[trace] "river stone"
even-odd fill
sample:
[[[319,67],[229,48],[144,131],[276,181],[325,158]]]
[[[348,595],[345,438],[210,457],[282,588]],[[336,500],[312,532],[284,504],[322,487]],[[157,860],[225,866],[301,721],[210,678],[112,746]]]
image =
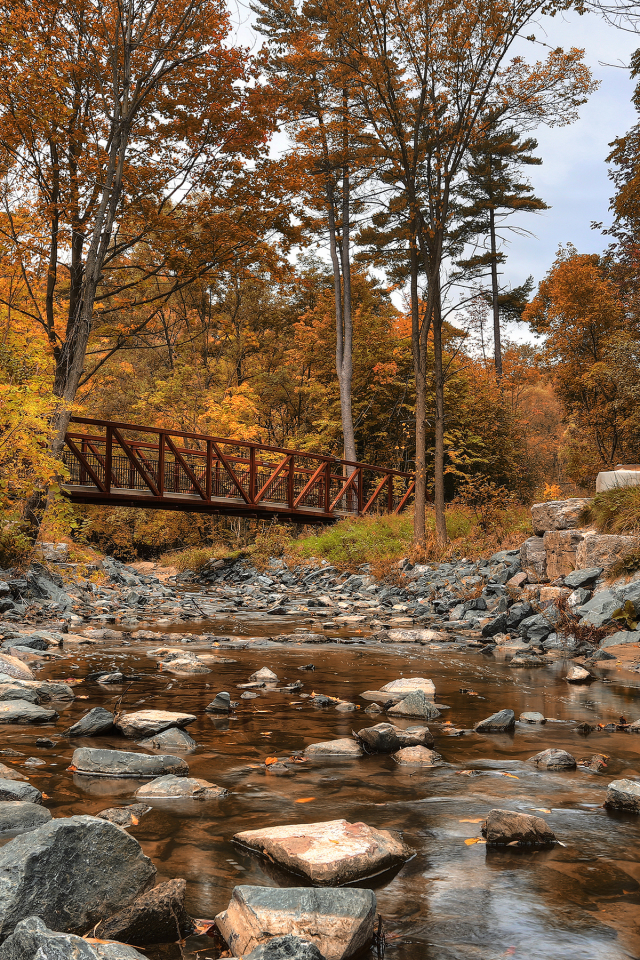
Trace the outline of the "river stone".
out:
[[[503,709],[476,724],[474,728],[475,732],[484,733],[509,732],[515,729],[515,714],[513,710],[509,709]]]
[[[346,758],[350,759],[362,757],[363,751],[359,744],[354,740],[350,738],[340,738],[335,740],[311,744],[305,748],[304,752],[305,756],[312,758],[330,757],[333,758]]]
[[[316,945],[305,939],[288,934],[284,936],[273,938],[266,943],[258,946],[245,956],[244,960],[325,960]]]
[[[49,650],[49,645],[44,639],[38,635],[21,634],[16,637],[11,638],[5,641],[2,645],[3,649],[6,649],[10,652],[9,648],[13,646],[19,649],[29,648],[35,651],[43,652]]]
[[[283,888],[245,885],[235,887],[228,908],[216,917],[216,924],[234,956],[246,956],[251,951],[278,936],[291,935],[307,940],[315,945],[326,960],[344,960],[363,952],[373,940],[376,911],[376,898],[373,891],[365,889],[345,889]]]
[[[39,803],[24,801],[0,801],[0,834],[9,832],[22,833],[36,828],[52,819],[51,813]]]
[[[142,710],[132,713],[120,714],[115,721],[115,725],[127,738],[139,738],[152,736],[172,727],[183,728],[198,719],[193,714],[173,712],[160,710]]]
[[[102,921],[91,931],[93,936],[103,939],[115,940],[139,946],[163,943],[172,943],[183,939],[193,930],[193,922],[186,912],[184,902],[187,882],[183,879],[174,879],[162,883],[138,897],[132,904],[107,919]]]
[[[114,750],[82,747],[74,750],[71,767],[72,772],[89,776],[154,778],[170,773],[179,776],[187,776],[189,768],[183,758],[170,755],[152,755]]]
[[[183,674],[203,674],[211,672],[210,668],[202,661],[195,657],[189,657],[185,656],[175,658],[171,660],[160,662],[159,666],[161,670]]]
[[[434,744],[434,739],[432,734],[427,726],[422,726],[412,725],[403,730],[397,727],[393,727],[400,742],[400,748],[415,746],[425,746],[431,748]]]
[[[72,687],[68,684],[59,681],[37,680],[30,680],[15,678],[11,677],[4,673],[0,673],[0,684],[9,684],[13,686],[19,686],[31,691],[35,691],[40,698],[45,701],[56,700],[74,700],[75,696]]]
[[[28,777],[23,774],[16,769],[8,766],[0,762],[0,778],[9,780],[20,781],[28,781]]]
[[[41,702],[41,698],[35,689],[30,689],[26,687],[15,684],[0,684],[0,701],[23,700],[37,705]]]
[[[608,787],[604,806],[609,809],[615,809],[640,814],[640,782],[635,781],[628,779],[622,779],[611,782]]]
[[[171,775],[167,775],[158,778],[142,786],[136,791],[135,796],[138,800],[165,799],[182,799],[205,800],[219,799],[227,795],[227,791],[202,779]]]
[[[0,702],[0,724],[6,723],[17,724],[44,724],[55,722],[58,716],[57,711],[39,706],[26,700],[10,700]]]
[[[447,641],[449,638],[447,634],[441,631],[430,629],[390,629],[382,638],[383,642],[394,643],[427,643]]]
[[[22,782],[11,779],[0,779],[0,801],[26,801],[39,804],[42,803],[42,794],[37,789],[27,782]]]
[[[34,680],[34,675],[30,668],[19,659],[4,653],[0,653],[0,673],[10,678],[26,680]]]
[[[362,729],[357,732],[356,736],[363,742],[369,751],[380,753],[394,753],[400,749],[400,742],[395,727],[389,723],[381,723],[371,727]]]
[[[180,728],[173,727],[165,730],[154,736],[138,741],[138,745],[147,749],[160,750],[179,750],[188,752],[194,750],[198,745],[196,741]]]
[[[48,929],[39,917],[31,917],[20,922],[12,934],[0,948],[0,960],[67,960],[146,960],[146,958],[132,947],[122,943],[98,942],[81,938],[73,934],[56,932]]]
[[[120,827],[127,828],[127,827],[137,825],[139,821],[146,813],[150,812],[153,808],[145,804],[139,803],[135,803],[122,807],[116,807],[108,808],[94,815],[98,818],[106,820]]]
[[[422,691],[426,696],[433,697],[435,694],[435,687],[432,680],[425,678],[402,678],[390,682],[381,687],[382,691],[394,696],[404,697],[418,690]]]
[[[486,839],[488,845],[498,845],[516,843],[520,844],[545,845],[556,842],[556,837],[543,819],[532,815],[500,809],[493,809],[489,813],[481,829],[482,834]]]
[[[95,707],[81,718],[67,730],[65,731],[65,735],[69,737],[86,737],[95,736],[112,731],[114,720],[114,715],[109,711],[101,707]]]
[[[542,713],[531,711],[520,714],[519,721],[535,724],[546,724],[546,719]]]
[[[438,764],[442,761],[442,757],[437,753],[421,745],[405,747],[394,753],[393,758],[399,765],[430,766],[434,766]]]
[[[264,667],[255,672],[250,676],[249,680],[253,682],[274,682],[278,680],[278,676],[268,668]]]
[[[433,720],[440,716],[440,712],[431,701],[427,699],[422,689],[415,689],[412,693],[387,710],[388,716],[410,717],[428,720]]]
[[[361,822],[350,823],[343,819],[317,823],[281,826],[240,832],[234,836],[234,840],[294,873],[301,874],[318,886],[337,886],[376,875],[400,864],[411,856],[412,850],[389,831],[375,829]]]
[[[36,915],[52,928],[67,932],[87,929],[104,917],[129,904],[153,883],[157,870],[143,853],[138,842],[116,826],[104,820],[86,816],[75,816],[55,820],[14,839],[0,850],[0,937],[4,939],[11,934],[19,921]]]
[[[212,702],[208,704],[204,711],[214,713],[228,714],[231,710],[231,702],[230,693],[223,691],[218,693]]]
[[[577,764],[575,758],[565,750],[549,748],[528,759],[540,768],[550,770],[571,770],[576,769]]]
[[[594,679],[588,670],[578,665],[573,665],[568,671],[565,678],[568,683],[584,683],[592,681]]]

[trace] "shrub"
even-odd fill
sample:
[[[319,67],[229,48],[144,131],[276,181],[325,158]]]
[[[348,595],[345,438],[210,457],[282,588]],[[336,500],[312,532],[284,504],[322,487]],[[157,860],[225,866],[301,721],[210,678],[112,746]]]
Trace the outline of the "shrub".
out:
[[[595,526],[600,532],[626,534],[640,534],[640,486],[629,486],[615,488],[597,493],[583,511],[579,521],[583,524]]]

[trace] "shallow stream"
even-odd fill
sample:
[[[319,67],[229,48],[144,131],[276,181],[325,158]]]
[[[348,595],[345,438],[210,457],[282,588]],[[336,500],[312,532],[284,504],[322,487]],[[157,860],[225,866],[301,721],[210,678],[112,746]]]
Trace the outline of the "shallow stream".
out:
[[[226,907],[235,884],[300,885],[302,881],[234,846],[232,838],[237,831],[273,825],[344,818],[399,831],[417,854],[396,875],[372,881],[386,930],[388,960],[493,960],[504,956],[522,960],[616,960],[640,957],[640,817],[610,814],[602,806],[609,781],[640,774],[640,735],[597,730],[585,738],[574,731],[577,722],[602,723],[640,717],[640,679],[609,670],[592,686],[570,686],[562,679],[567,666],[560,660],[552,668],[517,670],[482,654],[374,644],[364,641],[362,646],[324,643],[229,649],[229,644],[190,643],[185,649],[202,656],[232,657],[235,663],[214,663],[208,675],[176,676],[158,671],[155,658],[146,654],[167,642],[104,643],[46,667],[37,676],[63,679],[114,668],[140,676],[126,688],[123,710],[154,708],[192,712],[198,719],[187,730],[200,746],[186,757],[191,773],[230,790],[229,798],[212,802],[154,801],[154,809],[130,830],[158,868],[160,878],[185,877],[188,882],[188,911],[195,917],[210,918]],[[436,701],[448,706],[439,722],[428,723],[445,764],[431,769],[401,767],[389,756],[296,765],[294,776],[273,776],[263,765],[266,757],[288,755],[314,742],[341,737],[385,719],[363,713],[368,703],[359,696],[401,676],[430,677],[436,685]],[[74,748],[84,745],[136,750],[131,741],[108,736],[69,742],[59,734],[95,705],[112,709],[125,689],[88,681],[74,688],[79,698],[65,706],[56,727],[1,727],[2,746],[45,761],[44,767],[15,763],[45,795],[54,816],[96,813],[106,807],[131,803],[140,781],[84,778],[66,771]],[[545,851],[490,849],[478,841],[481,821],[494,806],[542,815],[564,845]],[[227,689],[237,701],[242,691],[236,687],[263,665],[273,670],[282,682],[304,681],[303,693],[317,692],[359,704],[359,711],[348,713],[314,707],[298,693],[259,691],[256,699],[242,700],[230,719],[213,719],[204,709],[218,691]],[[466,729],[505,706],[516,712],[539,711],[549,718],[545,726],[518,723],[514,735],[448,734],[447,726]],[[548,747],[561,747],[580,759],[598,753],[610,758],[603,773],[539,771],[527,758]],[[258,619],[175,625],[175,630],[257,636],[264,632]],[[182,956],[219,957],[211,938],[188,939]],[[180,957],[178,946],[147,951],[150,957]],[[36,747],[37,737],[56,740],[54,748]],[[277,625],[280,633],[299,625],[291,621]],[[314,672],[298,670],[312,662]]]

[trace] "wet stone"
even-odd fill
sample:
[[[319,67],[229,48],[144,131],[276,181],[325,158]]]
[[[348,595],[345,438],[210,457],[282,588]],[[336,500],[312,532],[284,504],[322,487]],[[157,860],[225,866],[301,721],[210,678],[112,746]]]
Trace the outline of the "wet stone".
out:
[[[2,763],[0,763],[0,778],[8,780],[21,781],[28,781],[28,778],[17,770]]]
[[[152,736],[172,727],[182,728],[194,722],[197,718],[192,714],[150,709],[119,715],[115,721],[115,725],[126,737],[135,739]]]
[[[533,711],[529,711],[521,713],[519,719],[522,722],[533,724],[546,724],[546,719],[543,714]]]
[[[278,680],[278,676],[268,668],[264,667],[250,675],[250,681],[257,682],[275,682]]]
[[[316,945],[305,939],[288,934],[282,937],[273,938],[266,943],[255,947],[250,953],[246,955],[245,960],[325,960]]]
[[[194,925],[185,908],[186,881],[182,879],[174,879],[160,884],[137,898],[130,906],[101,922],[91,931],[93,936],[103,939],[115,940],[139,946],[163,943],[171,943],[181,940],[190,933]]]
[[[132,947],[122,943],[88,941],[76,935],[48,929],[39,917],[30,917],[18,924],[12,934],[0,948],[0,960],[64,960],[147,960],[144,956]]]
[[[217,694],[214,699],[214,700],[205,707],[206,712],[213,713],[228,714],[231,709],[231,701],[230,694],[224,691]]]
[[[526,844],[540,846],[556,842],[556,837],[543,819],[532,815],[500,809],[495,809],[490,811],[481,829],[482,834],[486,839],[488,845]]]
[[[549,748],[528,759],[540,769],[555,770],[571,770],[576,769],[577,764],[575,758],[565,750]]]
[[[189,752],[197,748],[197,742],[187,733],[182,729],[173,727],[138,742],[138,745],[147,749],[166,751],[172,751],[176,750],[185,752]]]
[[[330,741],[320,742],[307,746],[304,752],[305,756],[313,759],[318,758],[333,758],[337,759],[342,758],[352,759],[362,757],[363,751],[359,744],[354,740],[350,738],[341,738]]]
[[[629,779],[622,779],[613,781],[609,784],[604,805],[608,809],[612,809],[624,811],[637,814],[640,814],[640,782]]]
[[[169,799],[208,800],[219,799],[227,795],[227,791],[202,779],[168,775],[156,779],[144,785],[137,790],[135,795],[138,800],[158,800]]]
[[[566,676],[567,682],[579,684],[580,683],[587,683],[594,679],[591,675],[588,670],[578,665],[574,665],[568,669]]]
[[[121,807],[116,807],[108,808],[94,815],[98,818],[106,820],[120,827],[124,828],[138,824],[140,819],[147,813],[151,811],[153,807],[140,803],[136,803]]]
[[[33,704],[41,704],[41,698],[36,690],[22,686],[6,684],[0,684],[0,701],[5,701],[20,700],[29,702]]]
[[[86,737],[95,736],[112,731],[114,720],[114,715],[109,711],[101,707],[95,707],[86,714],[66,731],[65,735],[72,738],[77,737]]]
[[[26,801],[34,803],[41,804],[43,799],[41,792],[27,782],[5,779],[0,779],[0,801]]]
[[[442,758],[438,753],[420,745],[405,747],[393,754],[393,758],[399,765],[426,766],[435,766],[442,762]]]
[[[185,777],[188,773],[188,766],[182,758],[170,755],[150,755],[139,753],[93,748],[80,748],[75,750],[72,759],[73,772],[90,776],[155,778],[169,773]]]
[[[53,818],[50,811],[39,803],[24,801],[0,801],[0,834],[10,833],[23,833],[40,826]]]
[[[474,728],[477,733],[492,733],[509,732],[515,729],[515,714],[513,710],[509,709],[503,709],[476,724]]]
[[[0,702],[0,724],[46,724],[54,722],[57,718],[58,714],[55,710],[39,706],[26,700],[9,700]]]
[[[400,749],[400,741],[395,728],[392,724],[386,723],[381,723],[377,725],[369,728],[363,728],[357,732],[357,736],[364,744],[366,749],[371,752],[384,753],[393,753]]]
[[[390,707],[387,711],[388,716],[409,717],[430,720],[440,717],[440,712],[432,701],[428,700],[423,690],[419,688],[416,689],[398,703]]]

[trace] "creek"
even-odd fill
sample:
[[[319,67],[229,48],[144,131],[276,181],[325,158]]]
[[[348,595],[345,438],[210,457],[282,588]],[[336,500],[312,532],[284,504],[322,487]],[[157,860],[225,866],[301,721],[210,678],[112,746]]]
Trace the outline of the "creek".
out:
[[[89,680],[75,686],[76,701],[55,706],[62,713],[56,727],[2,727],[2,744],[45,765],[15,764],[45,796],[54,817],[96,813],[106,807],[128,804],[141,781],[85,778],[66,771],[78,746],[139,749],[120,735],[70,741],[59,734],[95,705],[112,709],[121,696],[123,710],[154,708],[194,713],[198,720],[187,728],[199,747],[186,757],[191,774],[227,788],[230,796],[218,802],[153,801],[153,810],[130,829],[158,869],[159,879],[183,877],[188,881],[187,908],[194,917],[211,919],[227,905],[235,884],[297,886],[304,882],[235,846],[231,839],[237,831],[280,824],[343,819],[399,831],[417,854],[394,875],[372,880],[386,932],[388,960],[617,960],[640,957],[640,817],[608,812],[602,806],[609,781],[640,774],[640,735],[597,729],[586,738],[574,731],[577,723],[603,724],[640,715],[640,677],[593,669],[597,683],[572,687],[563,679],[567,663],[560,659],[543,668],[514,670],[495,655],[376,643],[365,637],[335,643],[253,643],[242,650],[234,641],[190,643],[183,648],[202,657],[213,668],[207,675],[177,676],[159,671],[149,651],[172,644],[125,640],[127,644],[107,641],[75,652],[37,672],[39,677],[81,679],[96,671],[117,669],[138,678],[125,686],[105,686]],[[270,775],[265,758],[290,755],[311,743],[341,737],[385,719],[364,713],[369,702],[359,696],[401,676],[431,677],[436,686],[436,701],[447,706],[439,721],[428,722],[444,764],[426,769],[399,766],[389,755],[296,764],[293,776]],[[562,843],[548,850],[490,849],[479,841],[481,820],[496,806],[537,814],[545,819]],[[239,638],[265,636],[264,617],[240,614],[197,623],[155,626],[167,633],[199,632]],[[551,746],[566,749],[579,760],[597,753],[609,757],[607,769],[597,775],[581,767],[568,773],[538,770],[527,758]],[[548,719],[545,725],[518,723],[514,734],[478,735],[471,729],[476,722],[507,706],[516,712],[539,711]],[[280,682],[303,681],[302,691],[290,693],[259,689],[257,698],[241,700],[238,686],[263,665],[277,673]],[[216,958],[220,955],[212,939],[194,936],[183,944],[145,950],[150,958]],[[205,714],[205,707],[221,689],[240,702],[228,720]],[[315,692],[358,704],[353,713],[312,706],[303,694]],[[293,631],[302,621],[269,619],[269,633]],[[53,748],[35,745],[41,736],[55,740]],[[211,657],[232,658],[234,662],[215,662]],[[403,728],[417,721],[395,720]],[[313,663],[313,672],[298,669]]]

